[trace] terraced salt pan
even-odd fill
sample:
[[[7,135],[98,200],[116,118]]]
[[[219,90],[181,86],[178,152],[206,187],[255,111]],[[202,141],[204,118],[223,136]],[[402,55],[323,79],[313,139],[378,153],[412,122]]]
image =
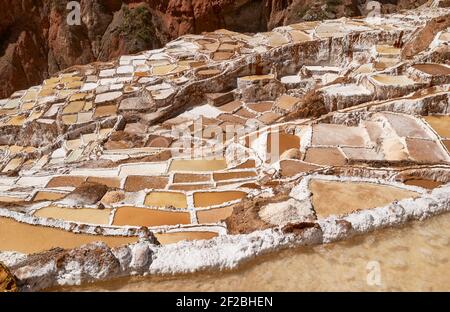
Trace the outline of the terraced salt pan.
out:
[[[313,126],[313,134],[312,143],[313,145],[332,146],[345,146],[362,147],[366,146],[365,133],[364,128],[343,126],[344,125],[330,124],[318,124]]]
[[[6,172],[14,170],[18,168],[22,164],[23,160],[20,158],[14,158],[10,160],[7,165],[3,168],[2,172],[6,173]]]
[[[77,114],[70,114],[68,115],[64,115],[61,117],[62,121],[65,125],[72,125],[77,123]]]
[[[163,189],[168,183],[168,177],[162,176],[161,177],[157,176],[137,176],[131,175],[126,178],[124,186],[124,190],[128,192],[137,192],[146,189]]]
[[[347,32],[343,24],[341,23],[332,22],[329,22],[325,23],[321,23],[315,30],[315,36],[316,34],[319,38],[340,37],[344,37]]]
[[[447,149],[447,151],[449,151],[450,153],[450,140],[445,140],[447,141],[443,141],[443,143]]]
[[[407,160],[409,156],[408,150],[406,146],[406,145],[402,139],[397,137],[388,137],[383,139],[381,146],[381,151],[384,156],[385,159],[391,161],[400,161]]]
[[[173,159],[170,165],[169,170],[171,172],[203,172],[223,170],[227,168],[227,163],[225,159],[194,159],[190,160],[178,159]]]
[[[309,186],[312,194],[312,202],[314,209],[319,217],[326,217],[330,215],[339,215],[353,212],[359,209],[369,209],[384,206],[396,200],[418,197],[420,194],[415,192],[390,186],[370,183],[355,182],[324,181],[315,179],[310,182]]]
[[[180,209],[187,209],[187,199],[185,193],[167,192],[156,192],[156,191],[148,194],[145,199],[145,205],[152,207],[172,207]]]
[[[425,128],[423,123],[421,123],[418,119],[405,115],[396,114],[388,113],[383,113],[382,116],[387,119],[391,126],[395,131],[399,137],[408,137],[426,139],[432,139],[429,132]]]
[[[109,187],[110,188],[120,188],[120,179],[116,178],[106,177],[97,177],[93,176],[95,177],[89,177],[87,178],[87,182],[95,183],[105,185]]]
[[[281,77],[280,81],[284,84],[291,85],[296,85],[300,83],[301,83],[302,80],[300,76],[296,75],[291,75],[287,76]]]
[[[105,93],[97,95],[96,100],[95,98],[95,103],[99,103],[110,102],[116,100],[122,96],[122,92],[111,92],[109,93]]]
[[[238,81],[251,82],[258,81],[262,81],[274,79],[275,76],[271,74],[267,74],[269,75],[256,75],[246,76],[238,78]]]
[[[234,172],[214,173],[212,178],[216,181],[239,179],[254,178],[256,177],[256,173],[253,171],[240,171],[238,172]]]
[[[233,57],[234,53],[230,52],[215,52],[213,56],[213,60],[216,61],[221,61],[228,60]]]
[[[414,160],[418,162],[431,163],[441,163],[450,162],[450,157],[438,142],[434,141],[418,139],[412,139],[406,138],[406,144],[410,157]]]
[[[434,116],[427,116],[423,117],[428,124],[443,138],[450,138],[450,115],[436,115]]]
[[[256,161],[253,159],[247,159],[246,161],[232,168],[233,169],[251,169],[256,167]]]
[[[198,182],[207,182],[211,181],[211,176],[208,174],[193,174],[176,173],[173,177],[173,182],[175,183],[179,183]]]
[[[375,62],[374,67],[377,71],[383,71],[398,64],[399,62],[399,60],[393,58],[385,57],[381,57]]]
[[[292,96],[287,95],[283,95],[277,99],[275,103],[275,106],[280,109],[287,111],[290,111],[294,109],[296,104],[300,101],[300,99]]]
[[[438,64],[416,64],[411,67],[426,73],[430,75],[450,75],[450,67],[444,65]]]
[[[280,33],[278,32],[270,32],[268,38],[267,37],[268,44],[272,47],[278,47],[286,44],[289,43],[289,40]]]
[[[327,86],[320,89],[324,96],[324,100],[327,107],[330,111],[346,108],[354,104],[365,102],[371,100],[372,96],[372,91],[371,91],[361,84],[335,84],[333,85]]]
[[[344,156],[338,148],[328,148],[312,147],[307,149],[304,160],[306,162],[318,165],[333,166],[341,166],[346,164],[346,160]]]
[[[214,188],[214,184],[173,184],[169,186],[169,190],[172,190],[177,191],[175,190],[182,191],[187,191],[185,192],[192,191],[205,190]]]
[[[376,48],[376,52],[383,55],[389,55],[396,56],[400,55],[401,49],[393,47],[394,46],[384,45],[377,45]]]
[[[58,176],[51,178],[51,179],[46,186],[47,188],[62,187],[77,187],[81,185],[82,183],[86,181],[86,177],[78,176]]]
[[[202,116],[208,118],[215,118],[219,115],[223,113],[222,111],[215,107],[208,104],[200,106],[197,106],[192,109],[187,111],[180,115],[179,116],[179,117],[184,118],[186,118],[190,120],[194,119],[195,120]]]
[[[218,75],[221,74],[221,71],[217,69],[203,69],[205,70],[200,70],[197,72],[197,76],[201,79],[205,79],[213,77]]]
[[[54,192],[40,191],[36,193],[33,198],[33,201],[56,201],[60,199],[61,199],[67,195],[66,193]]]
[[[293,42],[302,42],[309,41],[312,39],[311,36],[307,35],[305,32],[296,30],[293,30],[289,32],[289,34],[291,37]]]
[[[17,185],[22,186],[43,186],[47,184],[50,181],[51,177],[49,176],[22,176],[24,177],[20,177],[16,182]]]
[[[85,102],[83,101],[76,101],[70,103],[66,106],[64,107],[63,112],[65,114],[77,113],[81,111],[84,107],[85,106]]]
[[[182,231],[184,232],[179,232],[159,234],[155,234],[155,235],[159,242],[163,245],[173,244],[177,243],[181,241],[204,240],[212,239],[213,238],[218,236],[218,234],[214,232],[202,231]]]
[[[113,225],[122,226],[145,226],[149,227],[169,225],[187,224],[191,223],[190,213],[186,212],[181,212],[162,210],[148,209],[144,208],[130,207],[122,207],[117,209],[114,218]]]
[[[346,158],[357,161],[381,161],[385,159],[385,155],[383,154],[375,148],[368,148],[348,147],[342,147],[341,149]]]
[[[296,160],[282,160],[280,163],[280,168],[282,177],[291,177],[301,173],[307,173],[318,169],[322,167],[316,165]]]
[[[405,86],[413,85],[415,82],[407,77],[408,76],[401,76],[403,75],[397,76],[393,76],[389,75],[379,74],[380,75],[376,75],[372,76],[373,79],[379,83],[386,85]]]
[[[86,176],[107,177],[117,177],[118,172],[117,168],[111,168],[113,169],[107,168],[76,168],[71,170],[70,175],[73,176]]]
[[[303,66],[302,69],[305,72],[310,73],[314,75],[319,76],[323,75],[327,73],[332,73],[336,74],[340,72],[341,70],[341,68],[336,66],[331,66],[311,65],[305,65],[307,66]]]
[[[0,196],[0,202],[7,203],[21,202],[25,200],[27,198],[23,196],[22,197],[10,196]]]
[[[155,176],[160,175],[166,172],[167,164],[166,162],[156,162],[154,163],[137,163],[121,165],[119,168],[119,177],[125,177],[131,175],[142,175]]]
[[[421,187],[427,189],[433,189],[438,187],[444,184],[443,182],[436,181],[427,179],[413,178],[412,178],[405,181],[404,180],[404,184],[408,185]]]
[[[269,156],[271,161],[277,161],[282,154],[290,149],[294,149],[299,150],[300,148],[301,141],[299,136],[293,134],[289,134],[282,132],[272,132],[267,135],[267,153],[271,156]]]
[[[132,243],[137,241],[137,237],[104,236],[83,234],[77,234],[59,229],[49,227],[37,226],[18,222],[12,219],[2,217],[0,220],[0,251],[15,251],[28,254],[46,251],[58,247],[68,249],[73,249],[82,245],[98,241],[104,242],[111,247],[115,247]]]
[[[230,207],[219,208],[204,210],[198,210],[197,213],[197,219],[200,224],[205,223],[216,223],[224,220],[231,216],[233,211],[233,206],[228,206]]]
[[[198,192],[194,193],[194,206],[197,208],[202,208],[214,206],[221,205],[227,202],[238,200],[244,198],[247,194],[241,191],[224,191],[222,192]]]
[[[62,220],[82,223],[93,224],[108,225],[111,212],[111,209],[103,209],[77,208],[66,208],[55,206],[49,206],[36,211],[35,216],[40,217],[50,218]]]
[[[109,116],[113,116],[117,113],[116,112],[117,109],[115,105],[107,105],[103,106],[97,106],[95,110],[95,115],[93,116],[98,118],[101,117]]]

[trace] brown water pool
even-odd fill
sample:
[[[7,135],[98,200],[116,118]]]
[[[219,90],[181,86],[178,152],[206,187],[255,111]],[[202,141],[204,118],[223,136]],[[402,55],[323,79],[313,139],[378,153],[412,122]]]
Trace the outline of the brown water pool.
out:
[[[34,215],[39,217],[50,218],[68,221],[84,223],[96,224],[105,225],[109,224],[109,219],[111,211],[110,209],[99,209],[77,208],[66,208],[54,206],[50,206],[38,210]]]
[[[220,74],[221,72],[220,70],[214,69],[204,69],[206,70],[201,70],[197,72],[197,76],[202,79],[204,79],[212,77]]]
[[[421,222],[410,223],[406,227],[381,230],[365,236],[356,237],[350,240],[326,245],[282,251],[258,258],[231,272],[219,272],[170,277],[132,278],[121,279],[108,282],[92,284],[74,288],[60,288],[52,290],[87,291],[259,291],[450,291],[450,274],[446,274],[450,268],[450,213]],[[378,275],[377,279],[369,278]],[[373,283],[375,279],[378,283]]]
[[[186,231],[182,232],[170,233],[159,234],[155,234],[156,237],[161,244],[164,245],[176,243],[180,241],[187,240],[187,241],[196,240],[207,240],[215,237],[219,235],[218,234],[214,232],[200,231]]]
[[[221,192],[200,192],[194,193],[194,206],[198,208],[203,207],[208,207],[223,204],[223,203],[239,199],[241,199],[246,196],[246,193],[241,191],[225,191]]]
[[[271,110],[274,104],[273,102],[259,102],[255,103],[247,104],[247,108],[248,107],[254,111],[259,112],[261,113],[266,112]]]
[[[199,223],[216,223],[224,220],[231,216],[231,215],[233,211],[233,205],[228,207],[214,209],[204,210],[197,211],[197,218]]]
[[[178,208],[182,209],[187,208],[187,201],[185,193],[169,192],[150,192],[146,197],[145,201],[145,205],[153,207],[171,207]]]
[[[222,170],[227,168],[227,164],[225,159],[216,159],[208,160],[204,159],[184,160],[177,159],[173,160],[170,166],[169,171],[182,171],[192,172],[213,171]]]
[[[128,192],[137,192],[146,189],[153,189],[158,188],[160,189],[165,188],[168,182],[168,177],[164,177],[154,176],[156,177],[148,176],[133,176],[127,176],[124,187],[124,190]]]
[[[240,164],[233,168],[234,169],[246,169],[255,168],[256,166],[256,161],[253,159],[249,159],[243,163]]]
[[[105,242],[111,247],[116,247],[137,241],[137,237],[102,236],[98,235],[78,234],[67,232],[63,230],[49,227],[37,226],[27,224],[18,222],[12,219],[4,218],[0,218],[0,250],[5,251],[17,251],[23,253],[35,253],[45,251],[57,247],[68,249],[75,248],[88,243],[99,241]]]
[[[441,137],[446,138],[450,138],[450,115],[437,115],[433,116],[429,116],[423,117],[426,121]]]
[[[443,182],[435,181],[433,180],[416,178],[412,178],[405,181],[404,180],[404,184],[408,185],[417,186],[428,189],[433,189],[438,187],[444,184]]]
[[[321,165],[336,166],[342,166],[346,164],[346,160],[343,154],[336,148],[317,148],[313,147],[308,149],[306,152],[304,161],[310,163]]]
[[[96,183],[108,186],[110,188],[119,188],[120,186],[120,179],[118,178],[99,177],[88,177],[87,179],[87,183],[88,182]]]
[[[85,180],[86,182],[86,177],[76,176],[56,176],[51,179],[48,183],[46,187],[48,188],[57,187],[77,187],[81,185]]]
[[[169,188],[169,190],[188,191],[205,190],[214,188],[214,185],[212,184],[172,184]]]
[[[190,224],[190,214],[187,212],[182,212],[170,211],[151,209],[132,207],[122,207],[118,208],[115,214],[113,225],[124,226],[156,226],[169,225],[186,224]]]
[[[412,67],[426,73],[430,75],[450,75],[450,68],[446,66],[439,64],[416,64],[412,66]]]
[[[68,194],[55,192],[40,191],[36,193],[33,199],[33,201],[55,201],[60,199],[66,196]]]
[[[396,48],[392,46],[384,45],[377,45],[376,47],[376,51],[381,54],[399,55],[401,51],[399,48]]]
[[[450,140],[447,140],[443,141],[443,142],[449,152],[450,150]]]
[[[319,180],[312,180],[310,183],[310,189],[313,195],[312,200],[313,206],[318,216],[323,217],[334,214],[343,214],[352,212],[358,209],[369,209],[386,205],[396,200],[417,197],[418,193],[413,192],[395,187],[370,183],[329,181]]]
[[[290,177],[296,175],[300,173],[307,173],[320,168],[320,166],[318,166],[301,161],[293,160],[284,160],[280,162],[281,175],[284,177]]]
[[[379,75],[375,75],[374,74],[373,79],[383,84],[390,85],[396,85],[403,86],[410,85],[414,84],[414,81],[405,76],[394,76],[381,74]]]
[[[267,139],[267,152],[271,154],[273,157],[278,158],[274,153],[278,150],[279,153],[278,156],[282,155],[286,151],[290,149],[300,149],[300,137],[294,135],[288,134],[281,132],[274,132],[268,134]],[[278,143],[278,146],[273,145]]]
[[[199,182],[209,182],[211,181],[211,177],[210,175],[198,174],[192,174],[176,173],[175,175],[174,173],[173,182],[176,183],[180,183]]]
[[[213,175],[214,181],[219,181],[237,179],[243,179],[247,178],[256,177],[256,173],[252,171],[243,171],[241,172],[232,172],[218,173],[214,173]]]

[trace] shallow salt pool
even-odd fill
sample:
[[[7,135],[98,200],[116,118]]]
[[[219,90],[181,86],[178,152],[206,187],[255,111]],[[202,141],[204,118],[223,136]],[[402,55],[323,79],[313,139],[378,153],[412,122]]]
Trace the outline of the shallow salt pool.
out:
[[[312,203],[316,212],[319,217],[326,217],[333,214],[343,214],[352,212],[359,209],[369,209],[386,205],[394,201],[409,198],[416,198],[419,194],[414,192],[386,185],[381,185],[370,183],[358,183],[334,181],[328,181],[314,180],[310,182],[310,187],[312,194]]]

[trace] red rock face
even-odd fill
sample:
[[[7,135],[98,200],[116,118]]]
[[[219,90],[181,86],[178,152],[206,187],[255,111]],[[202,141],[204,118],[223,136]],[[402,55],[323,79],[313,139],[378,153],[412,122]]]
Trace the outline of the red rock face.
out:
[[[109,60],[124,54],[134,53],[147,49],[154,49],[183,34],[210,31],[221,28],[242,32],[257,32],[309,18],[331,18],[358,14],[357,0],[342,0],[325,10],[327,14],[322,16],[324,0],[147,0],[143,1],[129,0],[80,0],[82,25],[69,26],[66,21],[69,11],[66,7],[68,0],[24,0],[20,1],[0,0],[0,91],[0,98],[5,98],[17,90],[24,89],[37,84],[51,75],[70,66]],[[401,8],[407,7],[406,1],[401,1]]]

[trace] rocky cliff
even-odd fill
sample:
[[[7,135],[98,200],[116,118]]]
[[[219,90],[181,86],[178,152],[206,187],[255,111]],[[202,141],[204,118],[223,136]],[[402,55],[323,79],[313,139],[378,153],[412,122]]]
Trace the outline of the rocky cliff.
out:
[[[130,0],[80,0],[81,25],[68,26],[67,16],[70,12],[67,8],[68,0],[22,0],[18,1],[0,0],[0,88],[0,97],[4,98],[16,91],[39,83],[44,79],[61,70],[76,64],[84,64],[96,61],[104,61],[112,59],[120,55],[133,53],[147,49],[158,48],[172,39],[187,33],[198,33],[223,28],[241,32],[258,32],[304,20],[309,20],[360,15],[361,1],[353,0],[161,0],[134,1]],[[387,0],[383,2],[383,11],[391,12],[397,8],[407,8],[421,4],[426,1]]]

